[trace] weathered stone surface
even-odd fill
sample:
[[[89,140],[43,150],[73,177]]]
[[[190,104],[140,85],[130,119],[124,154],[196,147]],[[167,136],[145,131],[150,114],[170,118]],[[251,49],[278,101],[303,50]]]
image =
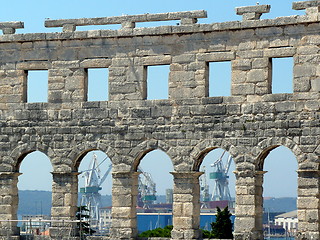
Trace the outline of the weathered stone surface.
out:
[[[199,169],[204,155],[211,149],[218,147],[228,150],[234,158],[236,166],[236,208],[235,239],[244,240],[262,239],[262,202],[263,164],[264,158],[270,150],[280,145],[289,148],[295,155],[299,164],[298,175],[298,203],[299,233],[303,240],[319,239],[319,197],[320,112],[320,75],[318,1],[306,1],[294,4],[294,9],[306,9],[307,15],[258,20],[262,13],[270,11],[268,5],[244,7],[237,10],[244,17],[243,21],[207,24],[196,24],[198,18],[207,16],[205,11],[140,15],[105,18],[60,20],[47,21],[48,26],[58,25],[64,29],[61,33],[12,34],[20,25],[0,24],[0,29],[11,35],[0,35],[0,188],[0,219],[15,219],[18,199],[17,181],[20,164],[26,153],[38,150],[48,155],[53,167],[53,197],[52,218],[70,220],[75,218],[78,181],[77,176],[78,166],[85,152],[96,149],[106,152],[113,164],[113,222],[110,239],[135,239],[137,235],[136,222],[136,205],[138,180],[137,166],[143,156],[151,150],[160,149],[170,155],[174,168],[174,228],[171,239],[199,239],[199,218],[200,208]],[[292,93],[272,94],[272,58],[292,57],[294,61],[292,83],[294,87]],[[210,83],[209,62],[231,61],[231,96],[209,97],[209,90],[219,83]],[[147,100],[148,81],[147,68],[155,65],[170,65],[169,77],[158,81],[168,81],[169,99]],[[88,102],[88,72],[89,68],[109,68],[109,101]],[[28,74],[29,70],[48,70],[48,101],[43,103],[29,103],[27,94]],[[181,19],[181,25],[150,28],[134,28],[136,22],[166,20]],[[76,26],[107,24],[122,24],[122,30],[110,30],[76,31]],[[16,225],[10,223],[7,232],[0,225],[0,238],[17,234]],[[52,226],[52,239],[57,239],[58,224]],[[60,232],[67,232],[75,226],[68,226]]]

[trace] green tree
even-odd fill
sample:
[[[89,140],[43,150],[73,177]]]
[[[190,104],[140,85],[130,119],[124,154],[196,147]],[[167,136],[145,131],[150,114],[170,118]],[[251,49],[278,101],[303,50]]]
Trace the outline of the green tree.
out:
[[[86,221],[90,218],[89,213],[89,211],[86,206],[79,206],[81,207],[77,207],[77,211],[76,216],[77,220],[81,220],[81,221],[77,223],[77,225],[81,238],[86,236],[87,235],[91,235],[96,232],[96,231],[90,228],[90,224]]]
[[[227,206],[222,212],[218,206],[217,209],[216,221],[211,223],[212,230],[211,231],[210,238],[223,239],[233,239],[232,228],[232,223],[230,218],[232,215],[229,211]]]
[[[171,225],[169,225],[163,228],[157,228],[152,230],[148,230],[139,234],[139,237],[171,237],[171,232],[173,228],[173,226]]]

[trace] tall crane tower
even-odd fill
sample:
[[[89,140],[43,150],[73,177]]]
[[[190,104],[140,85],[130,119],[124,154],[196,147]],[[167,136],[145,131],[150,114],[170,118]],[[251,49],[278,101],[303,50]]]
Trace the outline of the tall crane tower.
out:
[[[229,179],[228,173],[232,159],[231,155],[229,155],[225,164],[223,162],[223,158],[226,152],[225,150],[217,161],[210,165],[214,168],[214,171],[210,173],[210,179],[212,179],[215,181],[215,185],[213,191],[211,200],[214,201],[220,201],[225,200],[232,201],[229,188],[228,184],[229,184],[228,178]]]
[[[209,186],[207,182],[206,166],[204,166],[201,168],[201,172],[204,172],[204,174],[200,176],[199,180],[200,188],[200,201],[202,202],[202,206],[200,207],[205,207],[205,202],[206,202],[210,201]]]
[[[97,226],[99,222],[100,216],[99,210],[101,206],[101,196],[99,192],[102,188],[101,186],[106,179],[110,172],[112,168],[112,164],[109,165],[106,172],[102,176],[101,174],[100,165],[109,157],[107,157],[99,164],[97,159],[97,155],[93,152],[93,156],[90,162],[88,170],[83,171],[84,183],[85,181],[84,187],[80,188],[80,193],[82,193],[81,206],[85,206],[88,208],[91,222],[93,226]]]
[[[156,200],[156,185],[152,178],[150,173],[143,171],[139,166],[138,171],[142,173],[139,175],[138,192],[139,192],[138,197],[137,203],[139,207],[142,207],[146,209],[150,208],[150,204],[151,206]]]

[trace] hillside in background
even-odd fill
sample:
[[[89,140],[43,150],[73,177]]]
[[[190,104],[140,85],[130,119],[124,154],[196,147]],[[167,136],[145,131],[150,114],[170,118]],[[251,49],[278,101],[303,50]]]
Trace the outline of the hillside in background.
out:
[[[19,202],[18,215],[35,215],[39,214],[50,215],[52,200],[52,196],[51,192],[47,191],[26,190],[23,190],[19,191]],[[111,196],[109,195],[104,195],[106,196],[101,196],[102,206],[111,206]],[[79,192],[79,206],[80,204],[81,195]]]
[[[297,200],[296,198],[284,197],[282,198],[274,198],[264,199],[264,206],[265,212],[289,212],[297,209]]]
[[[18,215],[32,215],[41,214],[50,215],[51,202],[52,202],[51,196],[51,192],[47,191],[24,190],[19,192],[19,202]],[[294,210],[297,208],[296,203],[296,198],[291,198],[269,198],[264,200],[264,206],[265,212],[269,211],[270,212],[289,212]],[[111,206],[111,195],[106,195],[101,197],[102,207]],[[165,203],[165,196],[157,196],[157,201],[160,202]],[[80,204],[81,194],[79,194],[79,206]]]

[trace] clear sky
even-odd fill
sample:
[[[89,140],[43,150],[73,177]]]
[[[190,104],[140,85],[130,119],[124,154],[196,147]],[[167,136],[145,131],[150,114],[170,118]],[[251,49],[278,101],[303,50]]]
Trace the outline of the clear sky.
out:
[[[121,0],[92,0],[94,1],[72,0],[39,1],[31,0],[27,1],[23,0],[4,1],[1,6],[1,12],[0,21],[25,21],[25,29],[18,29],[16,33],[52,32],[61,31],[61,28],[44,28],[44,21],[46,18],[55,19],[93,17],[115,16],[137,14],[170,12],[194,10],[207,10],[208,14],[208,18],[204,19],[199,19],[199,23],[208,23],[228,21],[241,20],[241,16],[237,16],[234,9],[238,6],[242,6],[255,5],[257,1],[247,0],[199,0],[195,1],[187,0],[171,0],[151,1],[135,0],[137,1]],[[284,148],[278,148],[271,153],[266,160],[265,169],[269,171],[265,176],[264,196],[284,197],[285,196],[296,196],[297,180],[297,173],[296,175],[297,164],[295,158],[291,152]],[[48,173],[52,170],[48,160],[40,153],[29,154],[22,164],[20,171],[24,173],[20,178],[19,189],[51,190],[51,175]],[[159,194],[164,194],[166,188],[172,188],[172,178],[169,173],[173,169],[169,159],[166,154],[159,151],[155,151],[148,154],[143,160],[141,165],[144,170],[152,173],[154,179],[157,184],[157,190]],[[273,18],[281,16],[304,14],[304,11],[297,11],[290,9],[293,1],[283,0],[261,0],[259,5],[266,4],[271,4],[271,13],[264,14],[262,18]],[[292,62],[284,60],[277,71],[278,79],[280,79],[278,87],[274,92],[286,92],[288,89],[288,83],[292,80],[290,76],[286,75],[284,69],[292,72]],[[220,153],[213,151],[206,159],[204,164],[208,164],[207,168],[208,172],[211,171],[210,164],[219,157]],[[231,194],[234,196],[234,163],[230,170],[230,186]],[[103,187],[103,194],[110,193],[111,185],[110,176]],[[119,28],[119,26],[95,26],[80,29],[98,29]],[[228,89],[223,86],[219,93],[210,93],[210,95],[228,95]],[[35,168],[43,170],[36,177],[33,173]],[[81,169],[85,169],[89,161],[81,163]],[[160,81],[155,81],[155,89],[164,88],[156,83]],[[216,70],[212,75],[220,79]],[[153,98],[167,98],[164,96],[156,96]],[[224,74],[221,78],[229,79]],[[150,25],[139,24],[138,27]],[[169,24],[162,22],[156,25]],[[100,160],[104,158],[101,154]],[[226,65],[223,69],[228,68]],[[105,169],[107,165],[103,167]]]

